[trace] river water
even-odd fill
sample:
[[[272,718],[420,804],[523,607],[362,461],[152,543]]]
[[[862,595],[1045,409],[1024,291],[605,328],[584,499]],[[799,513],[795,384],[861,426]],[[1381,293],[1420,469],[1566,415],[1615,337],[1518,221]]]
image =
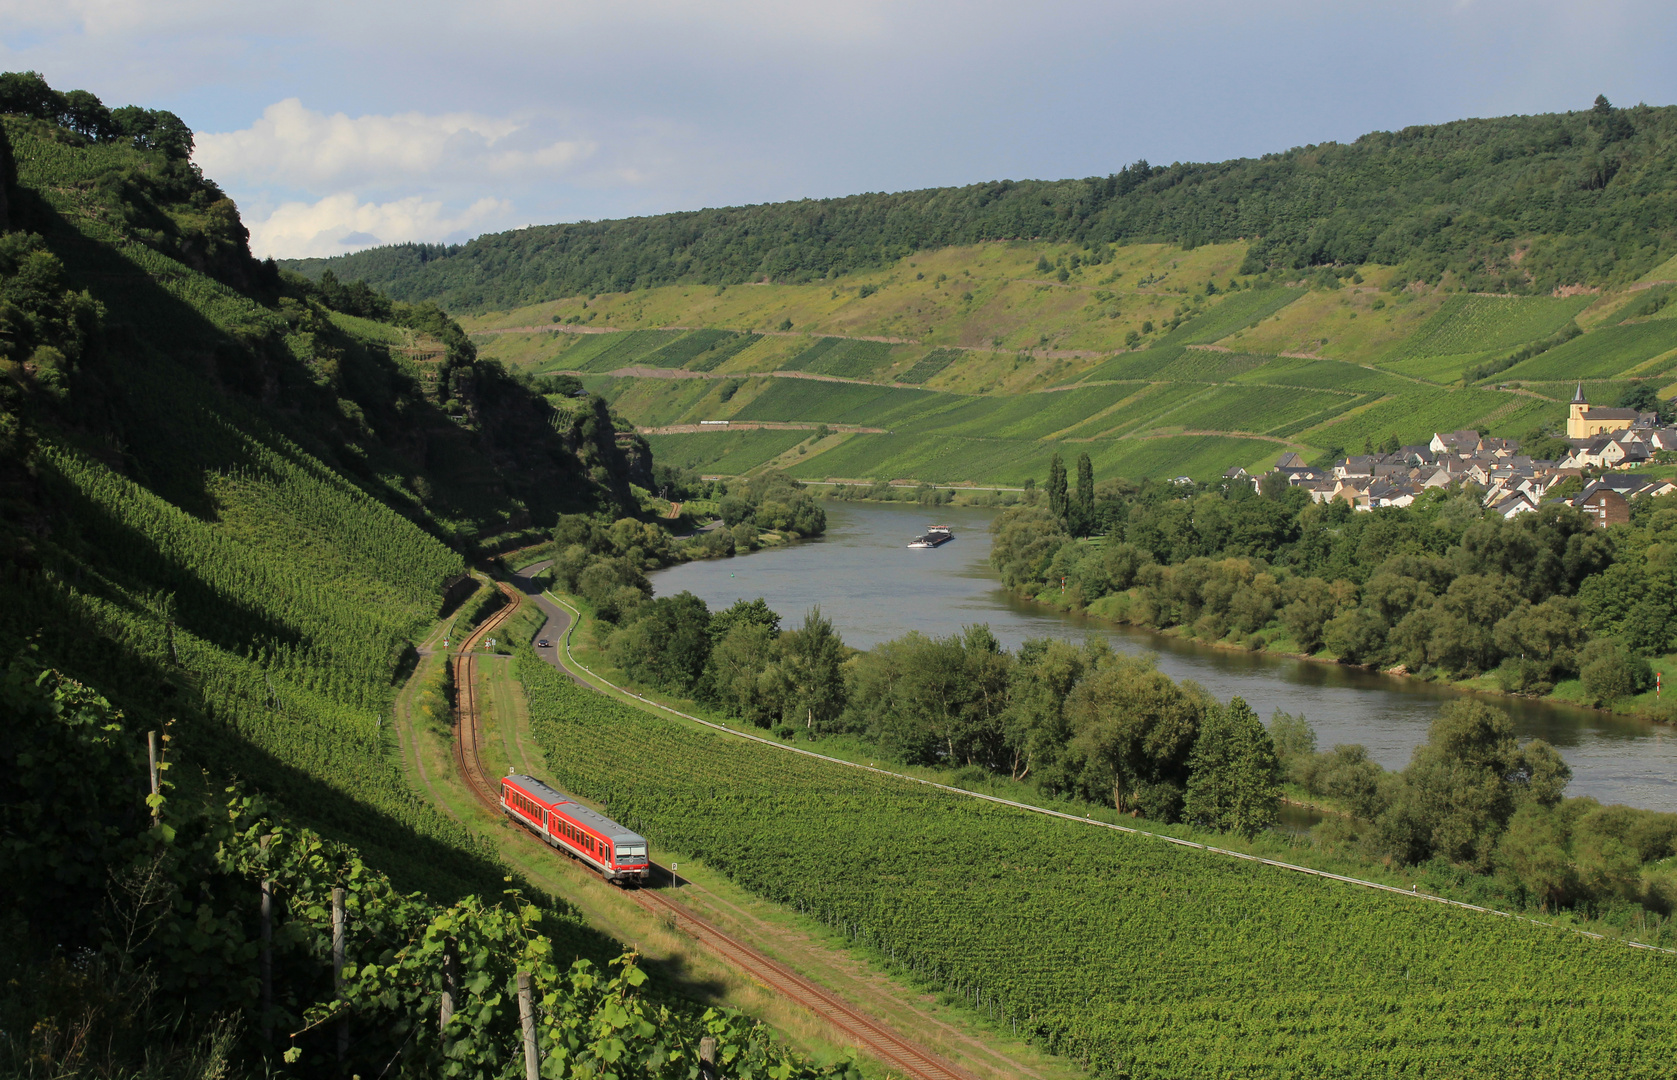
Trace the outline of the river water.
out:
[[[849,644],[863,649],[913,630],[939,637],[982,622],[1010,649],[1029,637],[1056,636],[1079,641],[1091,634],[1103,635],[1120,651],[1156,653],[1160,669],[1178,679],[1193,679],[1222,701],[1239,694],[1266,720],[1275,709],[1306,715],[1324,749],[1339,743],[1360,743],[1386,768],[1402,768],[1444,702],[1460,695],[1456,691],[1333,665],[1212,648],[1133,628],[1112,625],[1018,601],[1003,589],[989,563],[991,510],[826,501],[828,532],[818,540],[730,559],[686,563],[650,575],[658,596],[690,590],[714,608],[762,596],[790,628],[817,604]],[[1557,747],[1574,772],[1567,794],[1677,812],[1677,731],[1670,727],[1524,699],[1495,698],[1492,703],[1510,713],[1521,738],[1541,737]],[[935,550],[906,549],[906,543],[933,522],[952,525],[957,539]]]

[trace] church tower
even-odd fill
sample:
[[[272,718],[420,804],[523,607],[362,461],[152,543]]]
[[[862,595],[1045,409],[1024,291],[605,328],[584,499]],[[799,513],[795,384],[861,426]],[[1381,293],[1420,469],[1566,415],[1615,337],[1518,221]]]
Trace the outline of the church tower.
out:
[[[1578,382],[1574,397],[1570,402],[1567,426],[1567,435],[1569,439],[1579,439],[1589,437],[1591,433],[1586,428],[1585,417],[1589,410],[1589,405],[1583,394],[1581,382]]]

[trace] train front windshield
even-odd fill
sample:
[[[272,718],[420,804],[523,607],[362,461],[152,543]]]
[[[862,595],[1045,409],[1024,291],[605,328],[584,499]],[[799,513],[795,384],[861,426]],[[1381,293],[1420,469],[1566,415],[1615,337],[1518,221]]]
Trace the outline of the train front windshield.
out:
[[[618,847],[617,851],[618,861],[624,863],[646,862],[647,848],[643,843],[636,845],[623,845]]]

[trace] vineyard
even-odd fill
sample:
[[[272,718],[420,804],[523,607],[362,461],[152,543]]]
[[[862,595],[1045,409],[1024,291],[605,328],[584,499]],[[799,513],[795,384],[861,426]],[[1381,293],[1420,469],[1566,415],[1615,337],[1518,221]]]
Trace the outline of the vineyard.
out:
[[[1266,432],[1291,428],[1306,420],[1322,421],[1356,404],[1359,399],[1347,394],[1282,387],[1252,386],[1248,387],[1218,387],[1167,417],[1169,423],[1191,429]]]
[[[1212,343],[1272,316],[1304,294],[1304,290],[1285,288],[1249,290],[1226,295],[1204,314],[1191,319],[1160,339],[1162,345],[1184,345]]]
[[[1536,1077],[1567,1075],[1663,1076],[1677,1043],[1662,1004],[1677,987],[1671,958],[1558,931],[1353,888],[1031,814],[663,721],[582,688],[531,658],[519,668],[530,697],[532,722],[561,787],[601,801],[663,850],[700,857],[742,886],[841,931],[872,958],[907,979],[966,999],[973,1009],[1106,1077],[1453,1075]],[[1587,1010],[1576,1005],[1579,984],[1591,986]]]
[[[1543,345],[1550,347],[1483,382],[1671,377],[1677,357],[1665,287],[1607,298],[1454,294],[1430,296],[1369,286],[1336,291],[1260,282],[1232,290],[1192,296],[1157,264],[1126,290],[1118,274],[1063,286],[1041,281],[1039,268],[1016,266],[1025,279],[971,281],[973,318],[1040,320],[1034,347],[1012,354],[998,344],[1006,335],[935,323],[918,346],[823,334],[817,321],[808,337],[719,336],[722,331],[636,331],[615,345],[600,341],[571,345],[565,363],[598,372],[637,362],[740,372],[723,390],[660,379],[591,385],[641,425],[658,426],[724,418],[881,428],[892,435],[836,440],[814,446],[791,467],[801,476],[1018,483],[1049,456],[1028,442],[1120,439],[1179,431],[1221,433],[1229,442],[1197,445],[1192,460],[1169,457],[1177,442],[1144,449],[1115,443],[1090,447],[1091,457],[1112,467],[1207,479],[1231,465],[1267,466],[1243,436],[1260,434],[1285,441],[1310,459],[1398,435],[1407,444],[1427,441],[1435,431],[1484,426],[1493,434],[1528,439],[1558,425],[1564,412],[1458,385],[1473,367]],[[736,453],[741,444],[684,439],[663,445],[686,466],[724,475],[761,467],[778,453]],[[1141,327],[1141,332],[1109,341],[1106,351],[1053,352],[1077,317]],[[923,299],[939,320],[957,317],[939,277]],[[848,383],[771,378],[772,371],[839,376]],[[845,324],[845,332],[898,333],[900,324]],[[1604,326],[1598,313],[1605,308],[1642,321]],[[1577,319],[1587,328],[1574,340],[1553,344]],[[653,299],[666,318],[681,318],[664,300]],[[942,391],[909,391],[934,379]],[[1620,383],[1595,394],[1617,400]],[[798,287],[776,286],[793,303]],[[946,445],[924,444],[920,436],[940,436]],[[963,348],[937,347],[953,337]]]
[[[796,370],[848,378],[866,379],[882,368],[891,366],[893,346],[883,342],[825,337],[780,364],[782,370]]]
[[[1498,377],[1503,380],[1551,380],[1605,378],[1625,373],[1643,363],[1677,349],[1677,322],[1666,319],[1626,325],[1604,327],[1549,350],[1512,367]],[[1677,357],[1666,357],[1665,362],[1642,374],[1658,374],[1677,364]]]
[[[898,381],[917,385],[924,384],[947,368],[961,356],[960,351],[951,349],[937,349],[928,353],[901,375]]]
[[[1510,395],[1486,390],[1417,390],[1413,394],[1379,402],[1367,409],[1306,433],[1309,443],[1316,445],[1350,448],[1350,452],[1360,452],[1365,441],[1379,443],[1394,433],[1404,445],[1425,443],[1437,432],[1477,427],[1486,417],[1512,404]]]
[[[805,430],[728,430],[715,433],[654,435],[646,436],[657,460],[663,464],[733,475],[747,473],[810,437],[811,433]]]
[[[949,435],[1009,439],[1038,439],[1077,424],[1128,396],[1129,390],[1122,386],[1100,386],[1091,388],[1004,397],[974,397],[958,399],[959,404],[924,417],[895,425],[896,429],[908,433],[941,432]]]
[[[1407,340],[1392,360],[1509,350],[1527,342],[1545,338],[1559,331],[1594,301],[1590,296],[1555,299],[1544,297],[1500,297],[1459,294],[1454,296]]]

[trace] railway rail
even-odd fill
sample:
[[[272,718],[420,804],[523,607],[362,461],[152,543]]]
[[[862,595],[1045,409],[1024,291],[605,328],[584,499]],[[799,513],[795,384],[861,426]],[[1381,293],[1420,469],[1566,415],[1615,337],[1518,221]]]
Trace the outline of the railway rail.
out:
[[[748,946],[741,943],[689,909],[654,890],[641,889],[634,896],[648,910],[670,912],[678,927],[686,930],[698,941],[766,986],[799,1003],[836,1028],[878,1060],[917,1080],[971,1080],[970,1076],[931,1052],[925,1051],[862,1014],[822,988]]]
[[[934,1054],[919,1047],[855,1009],[830,992],[721,930],[685,906],[653,889],[633,889],[629,893],[640,906],[653,913],[668,915],[701,945],[754,980],[798,1004],[825,1021],[870,1056],[914,1080],[974,1080],[968,1074]],[[503,816],[494,781],[483,773],[480,751],[485,737],[476,696],[476,649],[488,635],[516,613],[526,597],[504,581],[496,583],[510,601],[467,637],[453,658],[457,708],[457,727],[454,756],[461,775],[486,810],[497,817]],[[545,850],[548,846],[519,828]]]

